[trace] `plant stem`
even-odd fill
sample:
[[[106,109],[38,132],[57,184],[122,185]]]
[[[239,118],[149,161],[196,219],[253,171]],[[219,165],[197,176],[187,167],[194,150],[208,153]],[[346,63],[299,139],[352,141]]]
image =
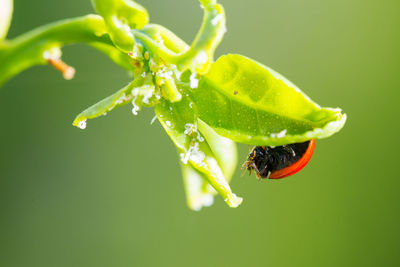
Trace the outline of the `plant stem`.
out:
[[[65,45],[75,43],[85,43],[95,46],[101,44],[103,48],[101,51],[109,55],[118,52],[114,46],[106,32],[104,21],[100,16],[94,15],[87,15],[87,16],[71,19],[64,20],[40,27],[22,35],[12,40],[8,40],[0,43],[0,86],[13,76],[34,65],[47,64],[46,52],[50,53],[59,52],[59,48]],[[125,68],[129,65],[129,57],[127,56],[114,56],[112,59]]]

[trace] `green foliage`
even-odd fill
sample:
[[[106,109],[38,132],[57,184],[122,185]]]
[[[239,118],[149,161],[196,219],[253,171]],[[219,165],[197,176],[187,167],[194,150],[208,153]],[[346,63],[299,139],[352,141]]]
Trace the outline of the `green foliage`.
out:
[[[172,32],[160,25],[150,24],[147,10],[131,0],[92,0],[95,10],[100,14],[65,20],[41,27],[11,40],[0,42],[0,85],[27,68],[40,64],[50,64],[60,70],[66,78],[72,78],[69,67],[60,60],[62,45],[74,43],[86,43],[101,51],[134,76],[132,82],[113,94],[90,107],[77,116],[72,125],[85,129],[87,120],[101,116],[120,106],[132,103],[132,112],[135,116],[142,107],[154,107],[157,118],[177,148],[181,163],[188,204],[190,208],[197,210],[212,203],[214,194],[219,193],[230,207],[237,207],[243,200],[232,192],[229,183],[236,168],[237,158],[235,142],[257,145],[280,145],[327,137],[339,131],[345,123],[346,115],[341,114],[340,109],[321,108],[284,77],[260,63],[240,55],[228,55],[220,57],[214,64],[214,53],[226,30],[224,8],[214,0],[200,0],[204,13],[203,22],[192,44],[188,45]],[[1,0],[0,9],[9,15],[0,17],[0,40],[4,39],[8,29],[12,8],[12,1]]]
[[[290,143],[303,142],[312,139],[328,137],[342,128],[346,117],[341,114],[339,109],[322,108],[312,101],[294,85],[274,71],[254,61],[240,55],[228,55],[220,57],[206,75],[201,78],[198,90],[192,90],[191,94],[198,108],[200,118],[213,128],[219,134],[238,142],[255,145],[272,145],[277,146]]]

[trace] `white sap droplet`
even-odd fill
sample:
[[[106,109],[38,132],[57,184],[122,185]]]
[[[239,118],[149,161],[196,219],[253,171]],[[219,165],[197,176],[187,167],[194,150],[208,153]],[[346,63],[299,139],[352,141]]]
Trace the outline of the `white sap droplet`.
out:
[[[287,131],[285,128],[284,130],[277,134],[277,137],[280,138],[284,137],[286,135]]]
[[[134,97],[132,100],[132,104],[133,106],[132,110],[132,114],[136,116],[137,114],[138,116],[138,110],[139,112],[140,108],[136,103],[136,100],[139,93],[139,89],[138,88],[134,88],[131,92]]]
[[[190,123],[186,123],[184,127],[185,127],[185,129],[184,134],[189,135],[191,135],[193,132],[195,128],[195,126],[194,125]]]
[[[138,56],[138,55],[137,51],[134,51],[129,55],[133,58],[137,58]]]
[[[136,116],[137,114],[138,116],[139,107],[135,104],[132,109],[132,114]]]
[[[286,136],[287,130],[285,129],[280,132],[278,133],[272,133],[269,135],[273,138],[281,138]]]
[[[192,144],[187,151],[185,152],[187,153],[180,153],[181,161],[185,164],[187,164],[188,160],[189,160],[196,164],[200,166],[204,166],[205,164],[205,154],[201,151],[199,149],[199,143],[195,142],[193,146]]]
[[[199,149],[199,143],[195,142],[193,146],[191,146],[188,152],[190,152],[190,156],[189,157],[190,161],[191,161],[200,166],[204,166],[205,164],[205,154],[201,151]]]
[[[148,90],[144,95],[142,101],[143,103],[148,104],[149,104],[149,99],[153,96],[153,92],[152,90]]]
[[[114,108],[115,106],[123,103],[129,100],[129,99],[124,92],[114,103],[114,105],[110,108],[108,109],[110,110]]]
[[[212,25],[216,26],[221,20],[223,18],[222,15],[223,14],[218,14],[218,15],[214,17],[211,21]]]
[[[182,162],[186,165],[188,161],[190,154],[186,153],[180,153],[180,158]]]
[[[204,139],[200,134],[199,132],[197,138],[197,139],[199,142],[203,142],[204,140]]]
[[[198,88],[199,81],[196,77],[196,73],[194,72],[193,72],[190,77],[190,87],[193,88]]]
[[[87,126],[87,120],[82,120],[84,121],[80,121],[78,124],[78,127],[81,129],[85,129]]]
[[[156,40],[159,44],[164,45],[164,41],[160,34],[157,34],[155,38]]]
[[[204,138],[203,138],[198,130],[197,122],[193,123],[195,124],[187,123],[184,125],[185,129],[184,134],[195,138],[200,142],[203,142],[204,140]],[[195,136],[195,134],[197,134],[196,138]]]
[[[61,58],[61,56],[62,54],[60,49],[56,47],[52,48],[54,49],[49,49],[43,52],[43,58],[47,60],[52,59],[57,59]]]
[[[51,56],[49,52],[47,51],[46,50],[43,54],[43,58],[47,60],[51,58]]]
[[[171,127],[171,125],[172,125],[170,121],[166,121],[166,125],[169,127]]]
[[[175,75],[177,79],[180,79],[182,72],[179,71],[176,65],[172,64],[171,63],[170,67]]]
[[[197,62],[201,64],[205,64],[208,60],[208,57],[206,52],[205,51],[201,51],[197,54],[196,58]]]
[[[232,193],[231,195],[231,199],[225,199],[226,202],[229,203],[230,207],[236,208],[237,207],[241,204],[243,200],[242,198],[237,196],[236,194]]]

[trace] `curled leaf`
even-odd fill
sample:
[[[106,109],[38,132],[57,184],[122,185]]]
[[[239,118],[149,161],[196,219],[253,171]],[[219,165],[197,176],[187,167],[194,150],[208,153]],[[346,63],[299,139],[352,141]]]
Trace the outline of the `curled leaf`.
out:
[[[196,169],[189,164],[185,164],[181,163],[181,167],[184,184],[186,196],[186,201],[189,208],[195,211],[199,211],[201,208],[211,206],[214,201],[214,196],[216,192],[210,185],[207,180],[207,176]]]
[[[231,179],[236,169],[237,161],[237,151],[236,144],[231,140],[227,138],[221,136],[216,133],[212,128],[198,118],[198,127],[201,134],[203,135],[221,168],[227,181],[230,182]]]
[[[208,183],[221,195],[230,207],[236,207],[240,205],[242,199],[233,194],[225,177],[217,158],[212,151],[207,141],[198,129],[197,122],[197,117],[188,98],[184,98],[179,102],[173,103],[163,100],[155,106],[155,112],[160,122],[167,133],[175,144],[180,154],[182,164],[191,166],[196,172],[189,168],[183,169],[185,175],[193,175],[200,173],[204,175],[197,175],[206,178]]]
[[[327,137],[339,131],[345,123],[346,115],[341,113],[341,109],[322,108],[308,97],[294,85],[278,73],[259,63],[239,55],[227,55],[219,58],[212,66],[209,72],[200,79],[199,87],[189,91],[198,108],[199,118],[209,125],[219,134],[238,142],[254,145],[280,145]]]
[[[106,114],[116,108],[126,104],[132,102],[133,106],[132,112],[136,115],[139,110],[142,103],[149,105],[151,105],[151,99],[155,95],[155,88],[151,81],[140,76],[125,87],[108,97],[93,105],[85,110],[76,117],[73,123],[73,125],[78,127],[82,129],[86,128],[86,123],[87,119],[93,119]]]
[[[198,120],[198,129],[207,142],[223,173],[227,182],[229,183],[236,168],[237,160],[237,153],[236,146],[234,142],[215,133],[210,127],[200,120]],[[216,192],[209,183],[206,175],[198,171],[189,164],[185,164],[181,163],[182,172],[185,188],[188,206],[194,210],[199,210],[203,207],[208,207],[213,203],[214,195],[218,193]]]

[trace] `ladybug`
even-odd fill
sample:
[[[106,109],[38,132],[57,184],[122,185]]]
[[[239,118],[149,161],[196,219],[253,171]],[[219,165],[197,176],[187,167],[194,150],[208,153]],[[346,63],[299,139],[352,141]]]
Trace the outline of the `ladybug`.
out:
[[[309,161],[313,153],[315,146],[315,140],[311,140],[301,143],[296,143],[273,147],[261,146],[257,146],[253,147],[249,154],[248,159],[242,166],[251,172],[253,169],[258,179],[259,178],[280,179],[294,174],[304,168]]]

